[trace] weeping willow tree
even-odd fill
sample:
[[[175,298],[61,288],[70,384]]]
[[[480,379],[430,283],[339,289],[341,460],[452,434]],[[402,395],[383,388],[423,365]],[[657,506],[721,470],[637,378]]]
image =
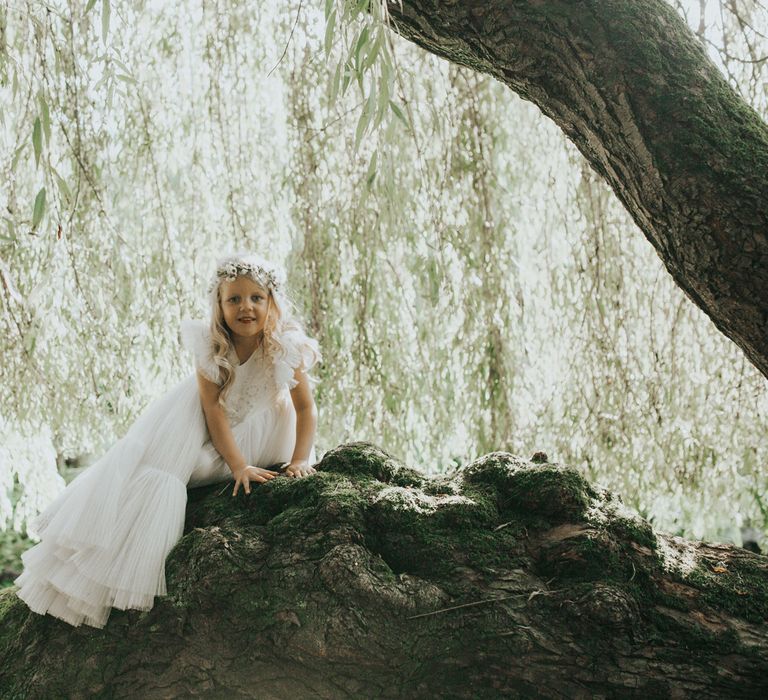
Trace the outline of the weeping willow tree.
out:
[[[0,84],[4,231],[0,235],[1,314],[0,513],[18,531],[61,487],[64,462],[84,453],[97,453],[126,429],[146,404],[192,368],[191,359],[178,352],[178,319],[206,313],[203,289],[215,255],[228,248],[249,247],[285,263],[301,313],[325,352],[318,390],[319,454],[346,440],[369,439],[433,474],[495,449],[526,453],[541,449],[615,490],[660,528],[699,537],[739,539],[738,526],[751,521],[765,529],[766,392],[763,378],[673,283],[621,203],[564,135],[534,107],[491,78],[431,56],[387,30],[380,15],[363,13],[354,4],[329,2],[291,7],[211,1],[170,6],[103,1],[22,3],[1,8]],[[765,117],[765,8],[755,2],[675,4],[746,102]]]

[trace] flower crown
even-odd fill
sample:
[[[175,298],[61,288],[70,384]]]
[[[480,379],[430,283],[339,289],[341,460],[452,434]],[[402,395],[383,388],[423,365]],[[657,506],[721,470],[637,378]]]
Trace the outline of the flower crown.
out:
[[[235,280],[239,276],[247,276],[265,288],[273,292],[278,291],[280,284],[276,271],[255,263],[243,260],[230,260],[218,266],[208,288],[209,293],[213,293],[221,281],[225,280],[230,282]]]

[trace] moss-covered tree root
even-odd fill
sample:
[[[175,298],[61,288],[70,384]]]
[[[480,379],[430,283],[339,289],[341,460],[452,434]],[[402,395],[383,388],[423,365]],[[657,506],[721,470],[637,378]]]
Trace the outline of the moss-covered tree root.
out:
[[[0,698],[173,698],[510,697],[575,698],[762,697],[768,682],[768,558],[735,547],[687,541],[657,533],[610,493],[586,482],[577,470],[494,452],[441,478],[428,478],[369,443],[352,443],[326,453],[313,476],[297,480],[281,477],[234,497],[219,485],[190,490],[185,533],[167,560],[168,593],[148,612],[114,610],[105,629],[73,628],[55,618],[31,613],[10,588],[0,594]]]

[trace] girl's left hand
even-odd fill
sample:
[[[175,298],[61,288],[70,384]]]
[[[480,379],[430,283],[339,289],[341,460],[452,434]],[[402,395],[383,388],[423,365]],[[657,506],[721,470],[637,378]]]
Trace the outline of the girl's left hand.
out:
[[[298,478],[304,477],[316,473],[316,471],[313,467],[309,465],[307,460],[296,460],[290,462],[288,467],[285,470],[284,474],[291,477]]]

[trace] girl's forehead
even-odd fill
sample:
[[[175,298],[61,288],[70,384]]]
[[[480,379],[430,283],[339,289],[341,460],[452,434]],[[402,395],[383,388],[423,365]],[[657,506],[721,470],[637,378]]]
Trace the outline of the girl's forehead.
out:
[[[243,293],[255,291],[266,293],[266,290],[260,285],[249,278],[244,276],[239,276],[233,281],[222,281],[222,293],[241,292]]]

